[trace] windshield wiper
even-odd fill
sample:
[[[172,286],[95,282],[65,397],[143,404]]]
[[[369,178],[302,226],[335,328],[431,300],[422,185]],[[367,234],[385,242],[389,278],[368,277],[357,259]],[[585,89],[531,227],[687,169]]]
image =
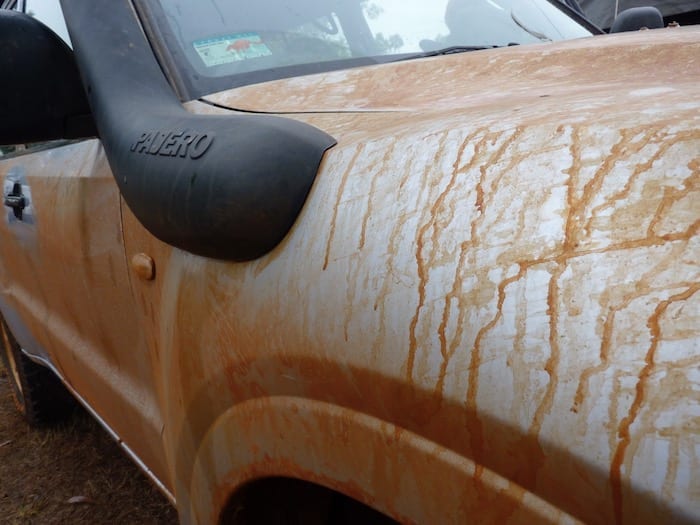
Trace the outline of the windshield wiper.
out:
[[[486,46],[468,46],[457,45],[445,47],[440,49],[421,52],[400,57],[393,61],[401,61],[422,58],[445,55],[481,50],[498,48],[503,46],[494,45]]]
[[[553,40],[544,34],[529,28],[522,22],[516,17],[515,13],[511,10],[511,18],[517,26],[518,26],[526,32],[538,39],[542,41],[550,42]]]

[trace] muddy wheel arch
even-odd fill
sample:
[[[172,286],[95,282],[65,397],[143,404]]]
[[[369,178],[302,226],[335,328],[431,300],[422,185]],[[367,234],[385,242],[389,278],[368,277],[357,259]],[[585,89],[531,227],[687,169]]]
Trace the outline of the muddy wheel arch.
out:
[[[219,417],[206,434],[196,454],[189,491],[190,501],[181,507],[191,509],[185,521],[213,523],[233,491],[250,480],[281,476],[306,480],[330,488],[368,505],[402,522],[437,523],[464,523],[477,514],[483,520],[496,522],[507,517],[515,523],[556,523],[572,518],[548,503],[511,482],[457,454],[442,449],[436,457],[434,443],[379,419],[323,402],[291,397],[281,396],[251,400],[231,408]],[[394,501],[385,497],[389,486],[393,487]],[[411,510],[410,515],[403,515],[398,509]]]

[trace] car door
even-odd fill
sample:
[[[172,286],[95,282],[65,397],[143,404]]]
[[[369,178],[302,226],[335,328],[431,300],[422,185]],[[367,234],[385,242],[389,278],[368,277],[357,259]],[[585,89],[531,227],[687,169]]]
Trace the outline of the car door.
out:
[[[161,449],[158,445],[161,428],[160,412],[154,398],[150,360],[134,315],[129,271],[123,246],[119,194],[99,141],[94,139],[75,143],[56,143],[15,152],[0,158],[0,177],[3,181],[4,207],[0,237],[3,255],[0,276],[3,301],[16,318],[13,329],[21,340],[23,334],[31,333],[33,337],[21,341],[24,347],[52,363],[66,381],[129,447],[161,477],[164,473]],[[11,206],[18,199],[24,199],[24,209]]]
[[[0,305],[7,320],[26,352],[50,364],[130,450],[161,480],[166,479],[161,441],[162,421],[154,393],[151,361],[134,313],[129,269],[124,250],[119,192],[98,139],[79,141],[56,141],[47,143],[3,145],[0,149],[0,180],[3,192],[3,207],[0,219]],[[41,12],[53,18],[45,21],[52,27],[63,27],[59,9],[49,9],[49,3],[58,5],[57,1],[27,2],[26,9],[40,19]],[[42,8],[32,12],[32,4]]]

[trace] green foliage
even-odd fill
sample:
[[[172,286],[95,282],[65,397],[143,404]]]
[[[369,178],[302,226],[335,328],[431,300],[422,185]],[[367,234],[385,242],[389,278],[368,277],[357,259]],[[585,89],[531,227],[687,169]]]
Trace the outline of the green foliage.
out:
[[[386,37],[381,32],[374,35],[377,48],[381,54],[388,54],[401,48],[404,44],[402,37],[398,34],[390,35]],[[384,9],[377,4],[368,0],[362,0],[361,5],[366,15],[367,19],[374,20],[384,13]]]
[[[363,6],[368,18],[371,20],[375,19],[379,16],[384,12],[383,8],[373,3],[369,5],[366,1]]]
[[[375,41],[378,47],[382,53],[388,53],[400,49],[404,44],[403,40],[400,35],[396,34],[386,37],[381,33],[377,33],[375,36]]]

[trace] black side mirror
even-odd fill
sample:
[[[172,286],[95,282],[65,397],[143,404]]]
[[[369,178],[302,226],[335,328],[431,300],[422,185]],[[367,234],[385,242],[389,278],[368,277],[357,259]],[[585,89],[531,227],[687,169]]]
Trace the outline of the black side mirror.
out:
[[[611,28],[610,33],[626,32],[631,31],[637,31],[641,29],[649,29],[664,28],[664,22],[661,12],[655,7],[638,7],[631,8],[621,12],[616,18]]]
[[[77,138],[95,135],[95,129],[76,65],[70,48],[50,29],[29,15],[7,10],[0,10],[0,70],[3,76],[0,85],[0,144],[19,144],[65,138]]]

